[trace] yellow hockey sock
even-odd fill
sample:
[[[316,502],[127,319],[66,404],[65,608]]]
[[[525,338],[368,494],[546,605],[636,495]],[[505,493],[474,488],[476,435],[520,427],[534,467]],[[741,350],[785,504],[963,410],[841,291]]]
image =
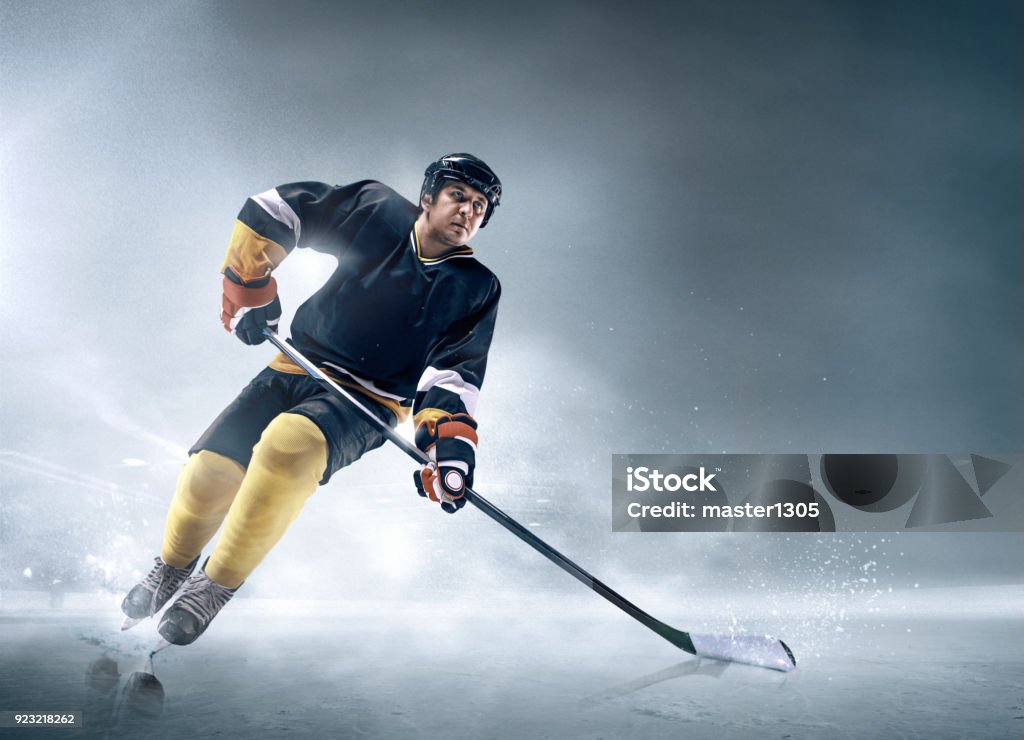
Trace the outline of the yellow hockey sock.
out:
[[[206,567],[206,574],[217,583],[232,588],[239,586],[252,572],[280,539],[301,510],[305,502],[315,491],[325,471],[327,463],[327,443],[320,429],[309,418],[297,414],[285,413],[279,415],[267,426],[254,450],[253,457],[227,517],[224,528]]]
[[[174,567],[183,567],[195,559],[210,540],[222,522],[242,482],[245,470],[239,463],[215,452],[204,450],[191,456],[179,475],[175,494],[166,518],[161,556],[164,562]]]

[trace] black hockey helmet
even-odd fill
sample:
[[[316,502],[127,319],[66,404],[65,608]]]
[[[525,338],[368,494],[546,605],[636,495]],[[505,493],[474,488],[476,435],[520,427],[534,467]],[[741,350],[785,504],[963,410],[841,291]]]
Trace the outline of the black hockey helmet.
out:
[[[490,167],[480,159],[472,155],[464,153],[454,153],[442,157],[428,166],[425,172],[425,178],[421,189],[420,200],[427,194],[434,196],[443,186],[444,182],[450,180],[460,181],[481,192],[488,200],[488,207],[480,227],[486,226],[495,208],[499,205],[502,187],[499,179]]]

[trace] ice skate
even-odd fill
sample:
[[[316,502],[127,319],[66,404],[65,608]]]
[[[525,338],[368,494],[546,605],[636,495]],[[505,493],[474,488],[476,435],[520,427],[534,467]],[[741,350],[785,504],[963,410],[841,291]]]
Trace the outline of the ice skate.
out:
[[[129,591],[122,603],[122,610],[126,617],[122,625],[122,630],[130,629],[141,621],[157,613],[178,590],[195,569],[199,556],[183,568],[176,568],[166,564],[160,557],[154,558],[155,564],[149,574]]]
[[[205,574],[205,567],[188,579],[180,595],[162,617],[158,630],[159,634],[168,642],[175,645],[188,645],[197,639],[208,627],[211,621],[238,590],[219,585]]]

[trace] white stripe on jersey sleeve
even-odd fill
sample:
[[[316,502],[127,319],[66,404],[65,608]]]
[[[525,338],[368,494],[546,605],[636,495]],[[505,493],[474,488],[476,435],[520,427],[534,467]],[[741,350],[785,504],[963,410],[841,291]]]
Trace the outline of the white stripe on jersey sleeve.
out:
[[[276,188],[251,196],[252,200],[262,207],[271,217],[289,227],[295,234],[297,246],[300,237],[301,225],[299,218],[289,204],[283,200]]]
[[[422,375],[418,385],[417,392],[428,392],[431,388],[438,387],[458,395],[470,416],[475,415],[475,409],[480,392],[479,388],[466,381],[455,370],[441,370],[429,366]]]

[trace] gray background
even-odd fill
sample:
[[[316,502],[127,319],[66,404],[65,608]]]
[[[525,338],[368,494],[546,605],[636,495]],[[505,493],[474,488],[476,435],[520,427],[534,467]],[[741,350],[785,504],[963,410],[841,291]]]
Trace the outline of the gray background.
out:
[[[500,172],[507,196],[476,244],[480,258],[502,278],[505,293],[479,413],[482,439],[477,486],[490,498],[625,593],[714,597],[754,587],[823,598],[870,563],[888,585],[1018,582],[1024,545],[1019,534],[794,537],[610,533],[610,465],[612,452],[1017,452],[1021,450],[1020,8],[1012,2],[530,3],[479,5],[302,2],[0,3],[2,401],[0,559],[5,588],[41,588],[57,577],[117,593],[152,556],[183,451],[272,354],[227,337],[218,322],[220,260],[244,197],[298,178],[342,183],[373,176],[413,197],[426,162],[447,151],[475,152]],[[375,452],[322,490],[247,587],[250,596],[404,599],[495,588],[592,596],[474,512],[446,518],[415,497],[400,453]],[[287,317],[333,266],[326,257],[297,252],[278,270]]]

